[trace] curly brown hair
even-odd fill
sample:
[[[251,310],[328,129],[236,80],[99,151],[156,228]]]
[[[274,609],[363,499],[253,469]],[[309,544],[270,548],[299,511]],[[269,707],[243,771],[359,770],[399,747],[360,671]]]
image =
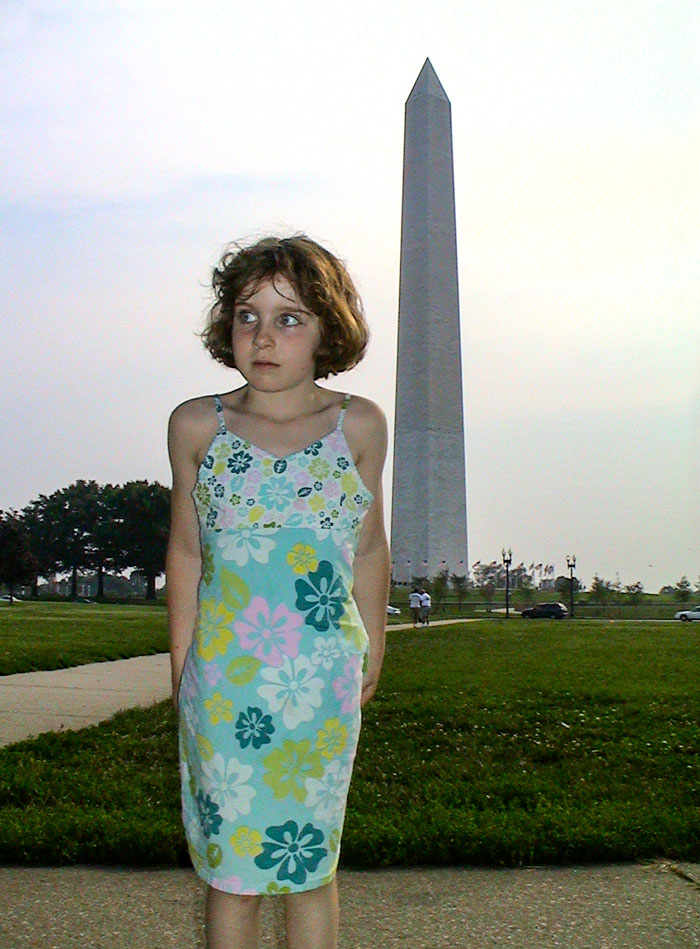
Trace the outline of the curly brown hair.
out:
[[[287,279],[306,308],[319,318],[321,339],[315,355],[315,378],[324,378],[351,368],[361,360],[366,350],[369,334],[360,299],[344,264],[330,252],[303,233],[286,238],[266,237],[247,247],[236,244],[224,254],[212,275],[212,286],[216,300],[208,313],[206,325],[201,335],[205,346],[214,358],[228,367],[235,368],[231,336],[235,303],[255,292],[261,284],[279,275]]]

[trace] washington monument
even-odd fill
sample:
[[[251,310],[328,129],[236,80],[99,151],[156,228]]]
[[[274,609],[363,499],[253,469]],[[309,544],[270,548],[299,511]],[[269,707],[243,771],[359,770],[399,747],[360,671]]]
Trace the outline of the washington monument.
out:
[[[402,583],[410,582],[412,576],[433,576],[444,568],[457,575],[468,574],[465,457],[451,116],[450,102],[430,62],[426,61],[405,104],[405,126],[397,372],[392,511],[392,551],[394,579]]]

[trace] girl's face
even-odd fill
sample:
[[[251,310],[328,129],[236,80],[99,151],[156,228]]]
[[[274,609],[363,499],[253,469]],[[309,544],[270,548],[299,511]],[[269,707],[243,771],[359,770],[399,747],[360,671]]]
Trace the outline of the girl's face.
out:
[[[320,322],[317,316],[308,311],[287,279],[280,275],[259,285],[249,296],[245,290],[234,308],[232,328],[232,348],[236,366],[252,387],[271,392],[284,391],[315,380],[315,355],[321,339]]]

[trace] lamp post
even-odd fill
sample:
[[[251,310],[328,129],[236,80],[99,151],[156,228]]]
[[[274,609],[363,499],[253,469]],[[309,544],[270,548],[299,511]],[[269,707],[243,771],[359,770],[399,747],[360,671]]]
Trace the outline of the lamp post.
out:
[[[506,585],[505,592],[506,614],[506,618],[509,618],[509,572],[512,561],[512,551],[510,547],[506,553],[505,547],[502,551],[502,557],[506,572]]]
[[[570,617],[574,618],[574,570],[576,566],[576,559],[575,555],[571,556],[567,555],[566,560],[570,575]]]

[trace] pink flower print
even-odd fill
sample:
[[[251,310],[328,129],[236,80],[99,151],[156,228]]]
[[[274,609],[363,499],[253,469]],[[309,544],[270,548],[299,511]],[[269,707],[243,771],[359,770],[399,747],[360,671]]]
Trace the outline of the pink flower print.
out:
[[[252,650],[254,655],[267,665],[278,668],[283,665],[283,655],[292,658],[298,657],[298,644],[302,635],[299,629],[303,622],[301,614],[291,613],[283,603],[279,605],[270,616],[270,604],[263,597],[255,596],[243,613],[247,623],[239,620],[234,623],[234,629],[238,636],[240,645],[243,649]]]
[[[221,511],[218,526],[223,530],[227,530],[232,528],[236,525],[238,518],[238,514],[234,505],[225,505]]]
[[[246,479],[247,485],[256,485],[261,483],[262,479],[262,473],[258,467],[255,467],[246,472]]]
[[[235,874],[217,881],[217,885],[222,891],[233,894],[243,894],[243,883],[241,878]]]
[[[215,686],[222,677],[222,673],[218,666],[214,664],[207,664],[204,669],[204,677],[206,682],[211,686]]]
[[[331,499],[339,497],[341,492],[341,487],[338,481],[329,478],[324,484],[323,493],[326,498]]]
[[[332,684],[334,692],[337,698],[342,701],[341,714],[353,713],[358,704],[361,691],[360,685],[361,681],[360,655],[355,655],[350,658],[343,668],[343,675],[335,679]]]

